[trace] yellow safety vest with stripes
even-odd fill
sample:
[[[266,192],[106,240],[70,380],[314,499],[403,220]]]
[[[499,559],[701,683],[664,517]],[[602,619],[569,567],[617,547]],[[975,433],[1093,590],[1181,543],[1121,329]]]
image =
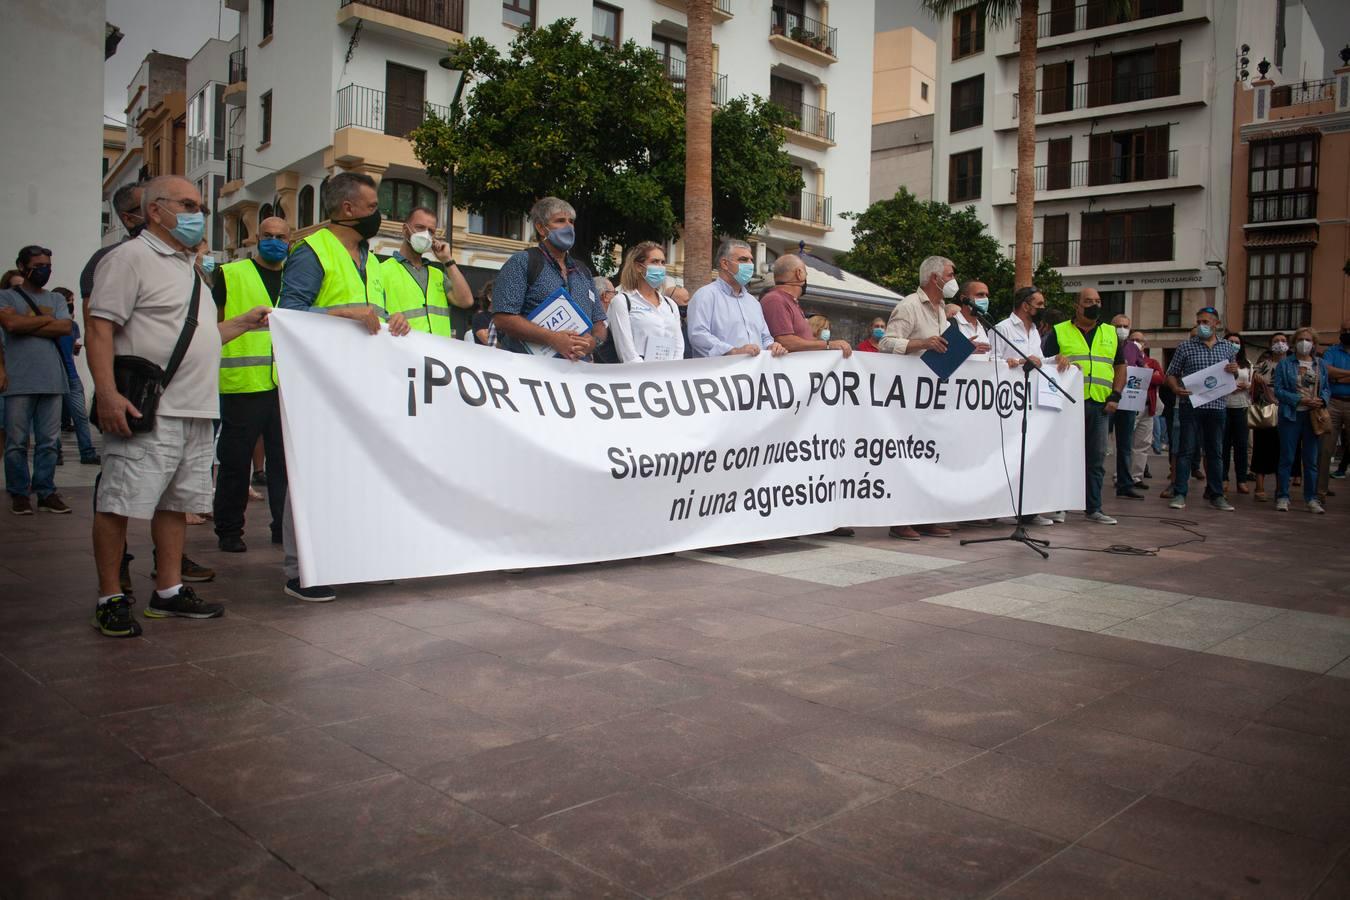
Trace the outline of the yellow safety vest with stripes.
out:
[[[392,315],[401,311],[412,329],[453,338],[450,310],[445,292],[445,275],[438,267],[426,266],[427,286],[425,293],[400,259],[391,256],[382,263],[380,276],[384,291],[387,312]]]
[[[223,394],[255,393],[273,390],[277,387],[275,365],[270,331],[248,331],[222,346],[218,391]],[[243,314],[257,306],[275,306],[253,260],[245,259],[221,265],[220,272],[225,281],[226,301],[223,317],[229,319]]]
[[[367,256],[364,280],[347,248],[326,228],[322,228],[302,239],[315,254],[324,271],[324,279],[320,290],[313,303],[313,307],[334,309],[373,306],[380,318],[387,318],[379,261],[371,253]]]
[[[1104,404],[1113,389],[1115,369],[1114,362],[1118,346],[1118,339],[1115,329],[1108,324],[1098,325],[1090,348],[1083,333],[1072,321],[1064,321],[1055,326],[1060,355],[1080,368],[1084,375],[1084,392],[1087,399]]]

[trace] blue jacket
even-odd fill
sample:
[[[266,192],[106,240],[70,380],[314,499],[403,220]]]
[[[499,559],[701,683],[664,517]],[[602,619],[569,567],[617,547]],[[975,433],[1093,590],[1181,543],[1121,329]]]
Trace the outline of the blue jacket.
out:
[[[1279,416],[1290,421],[1298,421],[1298,405],[1302,398],[1298,388],[1299,368],[1297,358],[1291,352],[1276,367],[1274,375],[1273,388],[1280,405]],[[1318,394],[1326,405],[1330,405],[1330,388],[1325,366],[1320,359],[1314,359],[1319,380]]]

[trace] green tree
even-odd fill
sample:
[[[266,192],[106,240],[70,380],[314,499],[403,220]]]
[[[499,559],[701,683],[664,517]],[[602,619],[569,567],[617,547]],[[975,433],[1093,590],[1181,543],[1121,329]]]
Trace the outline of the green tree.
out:
[[[612,271],[611,250],[643,240],[675,239],[683,220],[685,197],[685,97],[667,81],[659,55],[630,41],[619,48],[598,48],[574,29],[574,20],[562,19],[541,28],[523,30],[504,55],[482,38],[473,38],[451,50],[451,60],[474,84],[456,122],[431,114],[409,135],[417,155],[431,175],[445,179],[453,169],[456,205],[478,210],[490,207],[524,215],[537,198],[551,194],[566,199],[578,210],[576,254],[589,256],[599,271]],[[733,101],[713,114],[713,224],[719,231],[740,237],[762,226],[801,185],[801,177],[782,148],[786,113],[758,99]]]

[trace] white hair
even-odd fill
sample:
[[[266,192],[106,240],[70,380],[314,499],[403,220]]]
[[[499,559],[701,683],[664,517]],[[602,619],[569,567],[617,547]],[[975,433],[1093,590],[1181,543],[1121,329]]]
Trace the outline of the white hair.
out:
[[[170,185],[183,184],[194,190],[196,186],[187,178],[177,175],[163,175],[155,177],[144,183],[142,192],[141,209],[143,216],[148,217],[149,213],[149,207],[152,203],[169,198],[164,192],[169,189]]]
[[[919,268],[919,286],[925,285],[935,276],[941,277],[945,268],[953,265],[950,259],[939,256],[930,256],[922,261]]]
[[[606,292],[614,291],[615,287],[610,279],[604,276],[595,276],[593,279],[595,289],[598,294],[602,294]]]
[[[751,245],[745,241],[737,239],[724,239],[718,249],[715,262],[719,265],[722,260],[730,260],[733,252],[738,249],[744,249],[748,251],[753,252]]]
[[[546,228],[551,219],[560,212],[564,212],[569,216],[575,219],[576,213],[574,207],[567,202],[559,198],[550,196],[542,198],[534,203],[530,211],[529,216],[532,229],[536,226],[542,226]]]

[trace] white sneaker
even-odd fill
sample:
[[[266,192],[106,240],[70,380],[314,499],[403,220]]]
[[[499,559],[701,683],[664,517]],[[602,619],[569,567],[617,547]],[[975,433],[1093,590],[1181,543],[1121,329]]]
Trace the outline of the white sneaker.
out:
[[[1066,523],[1066,512],[1061,510],[1050,514],[1049,518],[1055,523]]]
[[[1275,510],[1281,512],[1288,512],[1290,507],[1290,502],[1288,498],[1277,498],[1275,505]]]
[[[1173,497],[1169,504],[1169,508],[1175,510],[1184,510],[1186,507],[1186,497],[1183,495],[1178,495]]]
[[[1326,511],[1320,500],[1314,499],[1307,502],[1307,508],[1310,513],[1317,514],[1325,514]]]
[[[1041,515],[1035,515],[1030,519],[1030,524],[1038,526],[1051,526],[1055,524],[1055,520],[1051,518]]]
[[[1115,525],[1119,522],[1114,518],[1109,516],[1100,511],[1096,511],[1087,515],[1086,518],[1088,521],[1103,525]]]

